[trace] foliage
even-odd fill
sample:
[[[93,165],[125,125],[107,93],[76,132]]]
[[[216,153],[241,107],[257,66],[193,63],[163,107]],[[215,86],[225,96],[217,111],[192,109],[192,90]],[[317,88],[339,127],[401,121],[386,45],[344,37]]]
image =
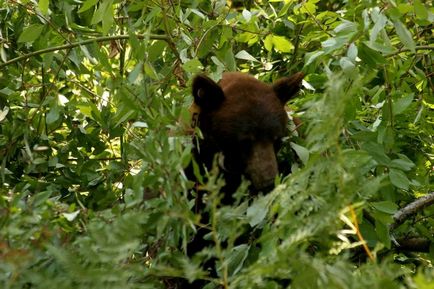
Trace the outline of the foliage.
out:
[[[393,215],[400,207],[434,190],[434,121],[432,24],[434,20],[432,1],[329,1],[309,0],[237,1],[196,1],[46,0],[32,1],[0,0],[0,176],[2,180],[0,204],[0,283],[3,288],[167,288],[175,285],[175,277],[210,280],[209,289],[219,284],[226,288],[380,288],[432,288],[433,270],[433,207],[428,207],[392,231]],[[231,206],[219,206],[219,189],[222,184],[213,171],[204,187],[209,193],[207,208],[212,224],[202,224],[199,216],[191,211],[194,201],[189,196],[194,184],[185,177],[183,170],[191,160],[191,140],[181,124],[189,121],[188,108],[192,100],[188,86],[194,74],[203,71],[217,80],[223,71],[233,70],[248,72],[267,82],[297,71],[305,72],[304,92],[290,106],[303,121],[298,137],[287,142],[287,151],[291,146],[303,162],[288,164],[293,173],[277,181],[277,189],[266,195],[249,198],[244,185],[237,191],[238,201]],[[200,226],[210,226],[213,246],[190,258],[185,251],[186,245]],[[412,237],[422,238],[430,244],[428,251],[411,253],[399,250],[393,241]],[[212,256],[217,259],[218,278],[209,278],[199,264]]]

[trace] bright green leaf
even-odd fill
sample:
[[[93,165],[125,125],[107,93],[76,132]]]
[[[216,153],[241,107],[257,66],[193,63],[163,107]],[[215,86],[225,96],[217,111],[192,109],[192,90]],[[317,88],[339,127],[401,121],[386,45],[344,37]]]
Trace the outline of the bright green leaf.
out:
[[[85,11],[89,9],[97,4],[99,0],[86,0],[83,4],[81,8],[80,8],[78,12],[80,13]]]
[[[39,0],[38,5],[39,8],[42,13],[42,14],[47,15],[48,13],[49,4],[49,0]]]
[[[183,67],[186,72],[193,73],[197,73],[203,69],[203,66],[201,62],[197,59],[192,59],[183,64]]]
[[[289,52],[294,49],[294,47],[292,43],[289,40],[282,36],[272,35],[272,42],[274,46],[274,47],[277,51],[285,53]]]
[[[269,34],[265,37],[264,42],[264,47],[265,47],[267,51],[271,51],[273,47],[273,43],[272,40],[273,36],[270,34]]]
[[[21,34],[18,39],[18,42],[32,42],[38,38],[42,32],[44,28],[44,25],[38,24],[33,24],[26,28],[25,28]]]

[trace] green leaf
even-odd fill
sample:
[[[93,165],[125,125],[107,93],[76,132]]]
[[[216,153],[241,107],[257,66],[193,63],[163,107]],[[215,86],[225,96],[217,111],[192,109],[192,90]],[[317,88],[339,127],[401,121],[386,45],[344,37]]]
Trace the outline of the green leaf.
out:
[[[386,248],[390,248],[391,244],[390,234],[389,230],[389,226],[378,220],[376,220],[375,223],[375,229],[378,237],[380,241],[384,244]]]
[[[60,113],[58,105],[53,105],[50,109],[46,116],[46,120],[47,124],[51,124],[58,120],[60,116]]]
[[[309,154],[310,154],[308,149],[295,143],[291,142],[290,145],[295,151],[297,155],[303,163],[304,164],[306,165],[309,159]]]
[[[238,52],[235,56],[235,58],[251,61],[258,62],[260,62],[250,54],[244,50],[242,50]]]
[[[375,24],[373,28],[371,29],[370,33],[370,37],[369,41],[371,44],[375,42],[381,30],[383,30],[387,22],[387,17],[384,15],[380,13],[378,13],[375,18]]]
[[[375,209],[388,214],[393,214],[398,210],[398,206],[393,202],[389,201],[380,201],[382,202],[376,202],[370,204],[375,208]]]
[[[44,28],[44,25],[38,24],[33,24],[26,28],[25,28],[21,34],[18,39],[18,42],[32,42],[38,38],[42,32]]]
[[[344,72],[350,72],[354,70],[355,68],[355,64],[347,57],[342,57],[339,61],[339,63],[341,67]]]
[[[415,52],[415,47],[416,47],[415,43],[412,38],[412,36],[409,30],[399,21],[395,21],[394,24],[396,31],[396,32],[398,35],[404,46],[411,50],[413,52]]]
[[[262,222],[265,218],[268,212],[272,195],[270,194],[267,195],[256,199],[252,205],[247,209],[247,218],[249,221],[250,226],[254,227],[255,226]]]
[[[386,59],[378,52],[372,49],[365,44],[363,42],[359,47],[358,55],[361,60],[365,63],[371,67],[376,68],[378,67],[378,65],[387,63]]]
[[[407,190],[408,190],[410,182],[404,172],[400,170],[394,169],[390,169],[389,176],[391,183],[395,186],[402,189]]]
[[[375,142],[368,142],[363,144],[362,143],[362,148],[370,154],[379,164],[386,165],[390,164],[391,160],[386,154],[382,145]]]
[[[81,8],[80,8],[78,12],[80,13],[86,11],[97,4],[99,0],[86,0],[83,4]]]
[[[40,10],[43,15],[47,15],[48,13],[49,4],[49,0],[39,0],[38,5],[38,6]]]
[[[408,159],[395,159],[391,161],[390,166],[390,167],[398,169],[404,171],[408,171],[416,165],[410,160]]]
[[[349,47],[347,53],[347,57],[352,60],[350,61],[355,61],[357,57],[358,53],[358,51],[357,46],[353,43],[351,43]]]
[[[102,23],[102,31],[104,35],[106,35],[112,27],[114,22],[114,15],[113,6],[113,2],[112,0],[110,1],[105,0],[101,6],[105,6],[105,8],[103,12]]]
[[[426,20],[428,17],[428,11],[429,11],[425,6],[420,0],[414,0],[414,9],[416,18],[420,19],[421,20]]]
[[[128,81],[131,83],[136,83],[143,71],[143,61],[142,63],[141,61],[137,63],[134,68],[129,74],[128,77]]]
[[[197,73],[203,69],[203,66],[201,62],[197,59],[191,59],[182,65],[182,66],[186,72],[193,73]]]
[[[320,51],[306,53],[305,58],[305,66],[306,66],[312,63],[315,59],[324,54],[324,51]]]
[[[280,52],[286,53],[292,51],[294,48],[293,44],[287,39],[286,38],[282,36],[272,35],[272,42],[274,46],[275,49]]]
[[[265,47],[267,51],[271,51],[273,47],[273,43],[272,40],[273,36],[270,34],[266,36],[264,40],[264,47]]]
[[[393,114],[396,115],[400,114],[406,110],[411,104],[413,100],[414,96],[414,93],[412,93],[408,95],[397,100],[394,100],[393,105],[392,103]]]
[[[228,268],[228,272],[229,276],[232,276],[238,273],[243,267],[244,263],[248,256],[250,246],[246,244],[242,244],[238,246],[236,246],[232,249],[231,253],[227,258],[226,256],[226,261]]]

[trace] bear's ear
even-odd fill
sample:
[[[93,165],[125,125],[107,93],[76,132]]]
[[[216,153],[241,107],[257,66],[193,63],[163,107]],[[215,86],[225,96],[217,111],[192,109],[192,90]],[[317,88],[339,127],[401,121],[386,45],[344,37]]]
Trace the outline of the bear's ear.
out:
[[[224,99],[224,94],[220,86],[207,76],[203,75],[199,75],[194,78],[192,86],[192,90],[194,99],[194,101],[201,109],[210,111],[218,108]]]
[[[277,81],[273,83],[273,88],[277,96],[281,101],[284,104],[289,100],[294,97],[296,93],[300,90],[301,85],[304,75],[302,72],[298,72],[290,77],[286,77],[278,79]]]

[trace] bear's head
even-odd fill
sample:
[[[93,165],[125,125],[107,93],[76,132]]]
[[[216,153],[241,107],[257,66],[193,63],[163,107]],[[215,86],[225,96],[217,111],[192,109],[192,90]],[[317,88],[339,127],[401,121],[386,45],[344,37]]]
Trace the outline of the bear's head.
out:
[[[247,74],[231,72],[224,73],[221,80],[217,83],[203,74],[196,76],[192,85],[195,104],[199,107],[198,125],[203,134],[203,138],[196,149],[196,158],[206,166],[210,167],[216,155],[220,168],[223,172],[226,182],[238,186],[242,175],[250,180],[255,190],[260,191],[265,191],[271,188],[278,173],[278,169],[276,155],[283,137],[288,136],[288,117],[284,105],[300,90],[303,74],[300,72],[288,77],[281,78],[271,85],[262,82]]]

